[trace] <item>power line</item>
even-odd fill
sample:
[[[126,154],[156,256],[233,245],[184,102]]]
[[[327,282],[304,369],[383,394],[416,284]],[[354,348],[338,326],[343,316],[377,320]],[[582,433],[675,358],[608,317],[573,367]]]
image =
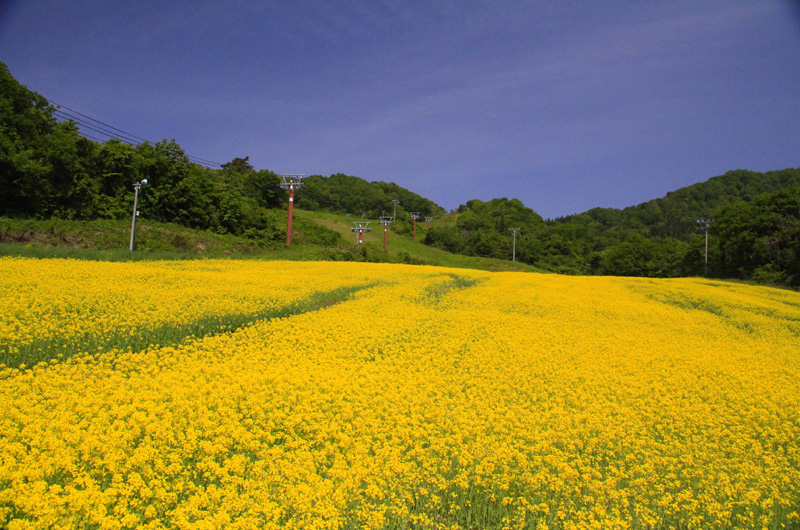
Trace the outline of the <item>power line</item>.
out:
[[[123,135],[131,137],[143,142],[147,141],[146,139],[133,135],[115,127],[70,108],[59,104],[51,100],[47,100],[52,104],[59,108],[63,108],[70,112],[78,115],[91,121],[123,134]]]
[[[82,133],[81,136],[83,136],[83,137],[94,141],[99,143],[103,143],[105,141],[96,137],[86,133]]]
[[[101,121],[75,110],[48,99],[48,102],[55,107],[53,114],[58,118],[65,121],[70,121],[79,126],[80,135],[99,142],[103,141],[80,130],[81,129],[87,129],[95,132],[112,139],[116,139],[132,145],[137,146],[149,141],[145,139]],[[185,153],[190,162],[200,165],[222,167],[222,164]]]
[[[191,160],[195,160],[200,161],[208,165],[214,165],[220,167],[223,165],[216,162],[210,161],[198,157],[190,156],[192,155],[187,155]]]
[[[105,140],[96,137],[87,133],[83,132],[79,132],[80,136],[85,138],[86,139],[92,140],[99,143],[103,143]]]
[[[99,133],[108,137],[118,139],[134,145],[138,145],[142,143],[123,135],[118,135],[113,133],[102,127],[99,127],[92,124],[86,123],[80,119],[58,110],[55,110],[53,115],[66,121],[71,121],[83,128]]]

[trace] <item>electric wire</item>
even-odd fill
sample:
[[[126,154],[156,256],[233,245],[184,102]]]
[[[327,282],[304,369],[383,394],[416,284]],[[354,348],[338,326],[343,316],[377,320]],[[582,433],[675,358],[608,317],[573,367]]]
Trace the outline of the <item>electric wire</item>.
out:
[[[134,146],[137,146],[149,141],[104,122],[48,99],[48,101],[54,108],[53,114],[60,120],[73,122],[77,126],[81,135],[92,140],[103,143],[103,140],[82,131],[83,128],[107,137],[110,139],[116,139]],[[211,166],[222,167],[222,164],[185,153],[190,162],[208,167]]]
[[[99,143],[103,143],[104,141],[96,137],[86,133],[81,133],[81,137],[82,135],[83,137],[94,141]]]
[[[102,134],[109,137],[119,139],[137,146],[143,142],[133,141],[127,137],[113,134],[102,128],[78,120],[66,113],[57,110],[53,113],[58,117],[66,121],[70,121],[83,128]]]
[[[56,102],[50,101],[51,104],[71,111],[71,113],[62,111],[58,109],[53,112],[61,118],[73,122],[81,127],[85,128],[112,138],[120,140],[133,145],[139,145],[147,140],[90,117],[84,114],[64,106],[60,106]],[[221,167],[222,164],[184,153],[191,162],[206,166],[214,166]],[[77,116],[82,116],[95,123],[88,123],[83,119]],[[93,140],[102,141],[93,137]],[[118,133],[112,132],[117,130]]]
[[[64,109],[70,113],[76,114],[91,121],[118,132],[124,135],[142,142],[148,141],[146,139],[133,135],[115,127],[70,108],[59,104],[51,100],[47,100],[53,105],[56,106],[57,110]]]

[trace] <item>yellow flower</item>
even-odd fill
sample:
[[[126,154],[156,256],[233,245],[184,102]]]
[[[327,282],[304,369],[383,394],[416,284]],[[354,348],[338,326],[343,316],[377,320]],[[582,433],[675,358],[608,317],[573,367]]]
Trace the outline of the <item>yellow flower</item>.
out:
[[[15,354],[57,343],[65,356],[57,362],[0,371],[0,527],[137,528],[504,528],[788,527],[797,524],[800,501],[800,356],[800,294],[787,291],[694,279],[656,280],[503,273],[379,264],[203,261],[122,264],[2,258],[0,272],[0,344]],[[144,338],[139,347],[102,347],[81,351],[93,338],[117,340],[123,335]],[[342,303],[325,303],[323,294],[343,289]],[[228,326],[238,314],[247,316],[242,325]]]

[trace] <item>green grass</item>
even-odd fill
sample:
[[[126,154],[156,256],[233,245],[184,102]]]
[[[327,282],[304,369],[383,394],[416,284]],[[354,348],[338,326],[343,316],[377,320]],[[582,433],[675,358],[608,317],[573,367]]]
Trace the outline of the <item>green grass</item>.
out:
[[[427,228],[425,223],[418,223],[416,241],[408,234],[401,234],[389,227],[387,250],[383,251],[383,229],[375,220],[371,222],[372,231],[364,234],[364,246],[359,248],[351,228],[357,217],[325,212],[314,212],[295,209],[295,221],[291,247],[287,247],[284,241],[262,241],[192,229],[177,225],[140,219],[137,223],[136,246],[134,252],[129,252],[130,222],[126,220],[105,220],[79,221],[52,219],[46,220],[16,220],[0,218],[0,256],[21,256],[37,258],[64,258],[113,261],[195,259],[203,258],[288,260],[293,261],[346,260],[418,264],[497,271],[547,272],[529,265],[504,260],[454,254],[422,244]],[[322,244],[315,241],[335,239],[329,231],[340,234],[340,241]],[[435,219],[433,226],[448,221]]]
[[[162,259],[204,256],[219,257],[232,255],[249,256],[268,252],[268,246],[261,242],[239,237],[186,228],[179,225],[140,220],[137,225],[135,253],[129,252],[130,234],[130,222],[123,220],[103,220],[81,221],[55,219],[39,220],[23,220],[0,218],[0,242],[3,254],[28,255],[36,257],[54,256],[83,257],[90,255],[80,251],[94,251],[104,253],[107,258],[116,260],[141,259],[137,254],[147,255],[149,259]]]
[[[417,238],[415,242],[412,235],[400,234],[390,226],[387,238],[387,251],[383,252],[383,229],[376,220],[371,220],[370,227],[372,231],[364,234],[363,240],[367,250],[367,257],[374,256],[381,261],[400,263],[424,264],[456,268],[463,268],[498,271],[548,272],[523,263],[497,259],[454,254],[422,244],[427,231],[426,222],[417,223]],[[339,233],[351,245],[356,245],[356,236],[351,230],[354,221],[359,221],[357,217],[331,213],[294,210],[297,216],[322,225]],[[453,221],[439,219],[432,222],[433,227]]]

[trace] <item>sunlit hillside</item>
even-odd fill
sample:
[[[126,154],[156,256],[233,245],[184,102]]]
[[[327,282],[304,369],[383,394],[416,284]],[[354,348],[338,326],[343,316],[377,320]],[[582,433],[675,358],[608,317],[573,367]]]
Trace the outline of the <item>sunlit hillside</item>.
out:
[[[800,293],[697,279],[663,280],[564,276],[392,264],[214,260],[120,263],[2,258],[0,266],[0,380],[0,528],[449,528],[552,528],[796,528],[800,523]]]

